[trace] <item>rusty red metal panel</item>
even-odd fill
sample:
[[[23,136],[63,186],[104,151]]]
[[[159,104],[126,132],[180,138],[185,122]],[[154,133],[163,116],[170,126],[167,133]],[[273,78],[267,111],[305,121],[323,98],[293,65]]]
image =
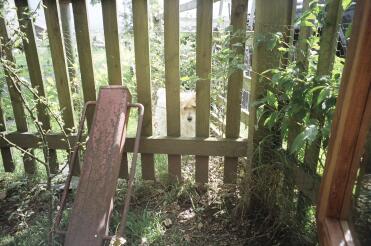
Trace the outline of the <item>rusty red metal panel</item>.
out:
[[[129,91],[121,86],[110,86],[101,88],[98,98],[96,109],[85,153],[82,171],[68,227],[68,231],[65,240],[65,245],[71,246],[84,245],[94,246],[102,245],[104,236],[108,233],[109,220],[112,212],[113,202],[118,177],[123,154],[123,148],[125,140],[125,131],[128,115],[127,104],[132,100]]]

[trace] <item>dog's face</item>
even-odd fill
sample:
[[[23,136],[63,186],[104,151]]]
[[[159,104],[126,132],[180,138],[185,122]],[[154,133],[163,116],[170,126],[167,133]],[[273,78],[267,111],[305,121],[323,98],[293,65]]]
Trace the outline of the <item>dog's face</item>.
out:
[[[181,93],[180,104],[181,124],[182,135],[187,136],[194,136],[195,132],[196,114],[196,96],[194,92],[186,92],[182,94]]]

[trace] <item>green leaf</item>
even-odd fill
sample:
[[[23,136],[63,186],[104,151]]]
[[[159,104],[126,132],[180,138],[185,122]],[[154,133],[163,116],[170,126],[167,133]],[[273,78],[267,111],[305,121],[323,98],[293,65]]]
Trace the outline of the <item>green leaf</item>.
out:
[[[343,10],[345,10],[351,5],[352,1],[353,0],[343,0],[342,3]]]
[[[188,76],[184,76],[179,79],[184,82],[185,81],[189,81],[190,79],[190,77]]]
[[[290,147],[290,152],[293,153],[295,152],[302,147],[305,143],[307,141],[310,143],[314,141],[318,133],[318,129],[316,125],[312,124],[305,128],[305,130],[299,134],[297,136],[294,141]]]
[[[313,88],[308,92],[311,93],[312,93],[318,90],[320,90],[326,87],[327,86],[317,86]]]
[[[318,97],[317,100],[316,105],[318,105],[322,103],[330,94],[330,90],[327,88],[324,89],[320,92]]]

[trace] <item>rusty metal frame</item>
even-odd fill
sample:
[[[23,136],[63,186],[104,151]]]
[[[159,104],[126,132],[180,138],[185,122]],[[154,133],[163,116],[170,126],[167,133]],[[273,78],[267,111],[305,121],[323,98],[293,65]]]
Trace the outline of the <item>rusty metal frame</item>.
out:
[[[138,120],[136,136],[134,146],[133,156],[132,160],[128,182],[128,187],[122,212],[122,216],[118,231],[116,236],[119,238],[124,237],[128,211],[129,209],[135,176],[136,167],[140,141],[142,125],[143,125],[144,111],[144,106],[139,103],[130,103],[126,106],[129,108],[133,108],[134,107],[138,109]],[[97,103],[94,101],[90,101],[86,103],[80,120],[77,139],[78,140],[75,146],[69,162],[70,162],[70,170],[67,178],[65,184],[65,186],[60,203],[58,212],[55,218],[55,221],[53,227],[53,231],[59,234],[65,235],[67,231],[62,231],[58,229],[66,202],[70,184],[72,177],[72,171],[77,159],[80,146],[86,113],[88,107]],[[101,235],[104,240],[108,240],[112,239],[112,236],[105,235]]]
[[[65,182],[64,188],[59,206],[59,209],[55,218],[52,230],[58,233],[62,233],[63,235],[63,231],[59,231],[58,229],[66,202],[69,189],[73,174],[72,173],[72,169],[73,171],[75,164],[76,166],[76,161],[78,157],[78,152],[81,145],[80,143],[82,138],[82,134],[84,126],[84,121],[85,123],[87,109],[89,106],[96,105],[96,101],[88,101],[85,105],[83,110],[81,116],[78,129],[77,141],[73,149],[72,155],[70,155],[69,164],[69,172],[67,178]]]

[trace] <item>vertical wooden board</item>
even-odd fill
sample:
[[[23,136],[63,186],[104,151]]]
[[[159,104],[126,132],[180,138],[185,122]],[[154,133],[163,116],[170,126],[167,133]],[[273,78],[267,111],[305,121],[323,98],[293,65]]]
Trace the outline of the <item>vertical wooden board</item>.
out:
[[[145,109],[142,132],[142,136],[152,136],[152,111],[151,94],[150,69],[149,48],[148,25],[148,5],[147,0],[132,0],[133,16],[134,40],[135,54],[136,76],[138,102],[143,104]],[[141,154],[142,168],[142,175],[144,180],[155,180],[154,167],[154,158],[153,154]]]
[[[104,29],[105,43],[107,63],[108,73],[108,83],[111,85],[121,85],[122,83],[121,63],[120,58],[120,51],[119,38],[117,16],[117,5],[116,0],[101,0],[102,5],[103,23]]]
[[[13,159],[11,149],[8,147],[4,147],[6,148],[1,148],[1,154],[3,162],[3,164],[5,172],[13,172],[15,169],[15,167]],[[1,91],[0,92],[0,133],[6,131],[6,123],[4,113],[2,108],[2,104]]]
[[[243,81],[243,70],[235,70],[230,76],[228,80],[227,105],[226,122],[226,138],[235,138],[239,137],[240,130],[241,100],[241,93]],[[234,44],[240,43],[244,43],[244,34],[246,30],[247,8],[248,0],[232,0],[231,17],[231,24],[233,27],[233,33],[239,32],[240,34],[235,37],[231,38],[231,47],[236,50],[237,54],[243,57],[244,53],[244,45],[235,47],[234,48]],[[238,158],[225,158],[224,175],[224,183],[235,183],[237,179],[230,179],[237,176],[237,170]]]
[[[8,88],[13,110],[16,126],[18,132],[27,132],[28,130],[27,122],[24,107],[21,99],[17,90],[14,86],[9,74],[7,68],[4,67],[5,78]],[[4,18],[0,17],[0,30],[1,38],[0,42],[3,49],[2,58],[7,60],[15,64],[15,60],[13,56],[11,47],[7,46],[10,42],[7,29],[6,23]],[[36,164],[34,160],[28,157],[24,156],[23,158],[24,166],[25,171],[30,174],[34,174],[36,171]],[[2,11],[3,6],[1,6],[0,9]],[[9,65],[12,66],[12,64]]]
[[[46,8],[44,10],[48,36],[49,40],[50,48],[54,71],[56,83],[56,87],[58,92],[58,96],[60,107],[65,125],[64,126],[66,130],[74,128],[74,116],[68,75],[63,41],[61,32],[60,21],[58,10],[58,2],[54,0],[42,0]]]
[[[21,31],[25,34],[25,38],[23,40],[23,48],[25,53],[30,80],[32,86],[37,92],[39,98],[35,97],[35,101],[44,98],[45,98],[45,92],[41,69],[40,64],[35,38],[34,24],[29,14],[29,9],[28,2],[20,0],[15,0],[15,4],[17,8],[17,14],[19,23],[19,27]],[[38,120],[42,123],[43,130],[46,131],[51,130],[50,119],[47,109],[46,105],[42,103],[37,103],[36,107]],[[50,169],[52,173],[56,173],[58,170],[58,166],[56,150],[49,150]]]
[[[210,100],[210,82],[211,64],[212,42],[212,24],[213,0],[197,0],[197,27],[196,50],[196,75],[200,78],[197,82],[196,87],[196,137],[208,137],[209,135]],[[209,158],[206,156],[196,156],[196,171],[195,176],[196,182],[203,183],[208,183],[208,164]]]
[[[164,46],[165,68],[166,101],[167,129],[167,136],[180,137],[180,84],[179,61],[179,0],[164,0]],[[181,180],[181,155],[168,155],[168,167],[169,175],[172,180]]]
[[[122,178],[127,179],[129,175],[128,174],[128,161],[127,154],[128,153],[124,152],[122,158],[119,174],[119,178]]]
[[[89,26],[86,0],[82,0],[78,1],[72,1],[75,28],[77,45],[79,60],[82,87],[84,99],[85,103],[89,101],[96,101],[96,94],[94,73],[93,66],[91,44],[90,36],[89,31]],[[94,112],[94,108],[89,108],[87,111],[87,125],[89,130],[90,130]]]

